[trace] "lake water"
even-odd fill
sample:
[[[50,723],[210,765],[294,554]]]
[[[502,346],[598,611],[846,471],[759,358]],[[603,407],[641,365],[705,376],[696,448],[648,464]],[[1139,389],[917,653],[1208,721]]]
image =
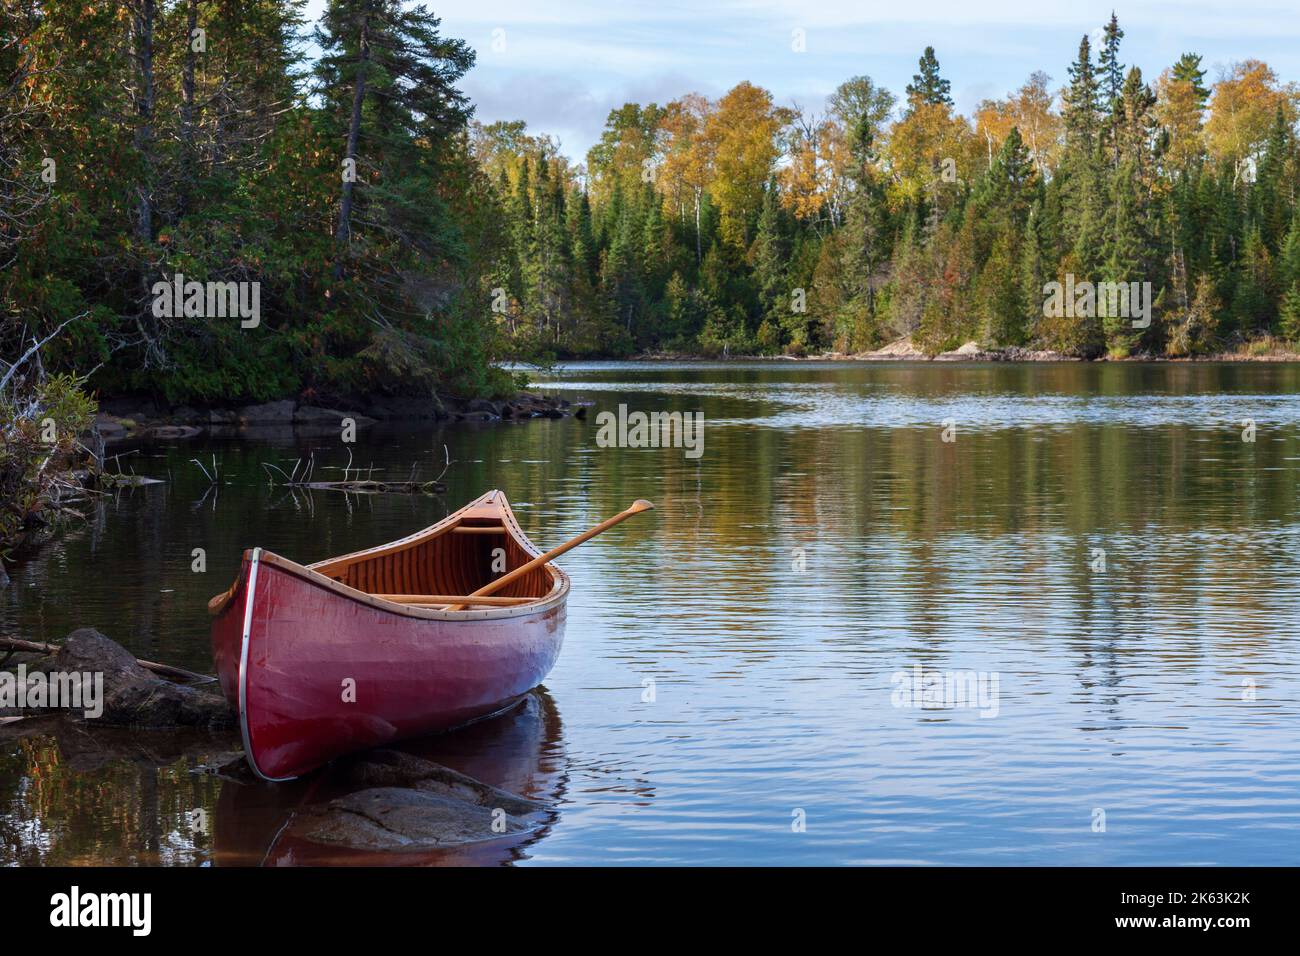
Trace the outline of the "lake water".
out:
[[[526,840],[418,862],[686,864],[1297,864],[1300,852],[1300,367],[1286,365],[634,364],[569,365],[538,376],[538,390],[593,404],[588,419],[362,431],[351,461],[386,477],[436,477],[449,453],[445,496],[295,494],[269,484],[266,468],[315,454],[318,477],[340,476],[349,455],[337,437],[278,434],[157,446],[122,459],[122,468],[165,480],[103,501],[86,523],[19,568],[0,598],[2,632],[53,642],[77,626],[94,626],[143,656],[210,672],[206,599],[230,585],[243,549],[259,545],[305,563],[387,541],[434,522],[488,488],[504,489],[532,540],[548,548],[644,496],[658,506],[562,558],[573,580],[565,648],[542,691],[512,716],[411,747],[488,782],[553,801],[548,824]],[[98,730],[92,740],[66,732],[0,738],[0,863],[310,863],[313,848],[276,843],[286,815],[312,794],[304,785],[248,788],[195,770],[230,741]],[[702,411],[704,452],[692,459],[680,448],[599,448],[597,411]],[[925,700],[920,691],[946,676],[975,700]],[[215,458],[223,482],[215,488],[190,460]],[[194,548],[205,550],[206,572],[192,571]]]

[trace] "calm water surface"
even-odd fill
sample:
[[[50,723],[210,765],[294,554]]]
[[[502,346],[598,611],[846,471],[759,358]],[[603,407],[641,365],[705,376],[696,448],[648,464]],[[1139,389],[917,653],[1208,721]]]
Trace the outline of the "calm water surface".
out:
[[[450,452],[444,497],[297,495],[268,485],[266,469],[314,453],[320,470],[348,463],[338,438],[271,433],[240,441],[209,439],[142,450],[122,466],[166,481],[104,500],[88,523],[19,569],[0,599],[3,632],[56,641],[76,626],[93,625],[144,656],[210,671],[206,599],[229,586],[243,548],[259,545],[306,562],[388,541],[433,522],[489,488],[505,489],[533,541],[549,547],[644,496],[658,507],[562,558],[573,579],[566,646],[544,689],[511,717],[411,747],[491,783],[554,801],[548,823],[526,841],[414,862],[587,863],[1297,864],[1300,853],[1300,367],[1275,365],[1036,365],[608,364],[569,365],[540,377],[541,390],[606,409],[703,411],[704,455],[689,460],[680,449],[598,448],[593,418],[478,427],[379,428],[359,436],[352,462],[391,477],[436,476]],[[277,843],[276,833],[308,787],[248,788],[193,770],[231,746],[226,738],[112,732],[15,734],[0,737],[0,863],[300,863],[320,860],[313,847]],[[998,681],[994,707],[896,707],[897,673],[973,672]],[[223,483],[214,489],[190,459],[216,456]],[[193,548],[205,549],[207,572],[191,571]]]

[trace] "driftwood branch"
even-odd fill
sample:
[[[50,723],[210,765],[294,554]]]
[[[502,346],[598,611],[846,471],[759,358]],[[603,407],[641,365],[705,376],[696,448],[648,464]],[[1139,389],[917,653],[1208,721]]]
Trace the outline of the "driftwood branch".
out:
[[[177,667],[137,658],[137,663],[146,669],[168,678],[197,682],[211,682],[217,678]],[[0,649],[7,649],[11,651],[24,651],[49,654],[60,651],[60,645],[38,642],[0,636]]]

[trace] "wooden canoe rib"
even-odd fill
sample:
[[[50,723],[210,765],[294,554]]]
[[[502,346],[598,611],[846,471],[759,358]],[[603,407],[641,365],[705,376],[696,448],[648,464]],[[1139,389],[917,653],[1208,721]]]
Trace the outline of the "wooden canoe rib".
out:
[[[554,563],[538,567],[487,598],[469,598],[473,591],[540,555],[518,526],[504,494],[493,490],[435,525],[395,542],[304,566],[259,548],[248,551],[232,589],[212,599],[214,658],[226,698],[238,709],[246,754],[255,773],[270,781],[292,779],[342,754],[453,727],[501,712],[543,679],[560,652],[569,580]]]

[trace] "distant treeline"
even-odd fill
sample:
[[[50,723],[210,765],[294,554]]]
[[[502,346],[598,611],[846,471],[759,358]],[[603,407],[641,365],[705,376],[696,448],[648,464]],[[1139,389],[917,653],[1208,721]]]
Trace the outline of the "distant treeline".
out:
[[[1112,17],[1096,56],[1085,35],[1061,91],[1040,71],[1007,99],[984,101],[970,118],[957,114],[933,49],[927,48],[902,101],[864,75],[845,81],[818,112],[778,105],[764,89],[743,82],[715,102],[693,94],[663,105],[628,104],[610,114],[601,140],[576,169],[546,136],[531,136],[521,122],[473,126],[474,153],[494,184],[506,216],[510,255],[498,265],[496,284],[509,297],[503,321],[518,350],[570,355],[626,354],[650,350],[714,353],[860,351],[909,335],[922,350],[935,353],[973,340],[985,346],[1027,345],[1085,355],[1192,355],[1270,336],[1300,340],[1300,217],[1297,205],[1297,92],[1260,61],[1238,62],[1210,86],[1198,55],[1186,53],[1152,83],[1121,62],[1122,29]],[[1150,283],[1151,322],[1075,308],[1045,310],[1045,285],[1055,281],[1071,288],[1089,283]]]
[[[1271,336],[1300,340],[1300,217],[1297,213],[1297,91],[1256,60],[1233,65],[1211,85],[1197,55],[1188,53],[1151,83],[1121,62],[1122,31],[1112,18],[1096,56],[1085,36],[1060,92],[1039,72],[1005,100],[983,102],[972,117],[959,116],[931,48],[901,100],[863,75],[844,82],[819,112],[777,104],[769,92],[744,82],[713,102],[699,95],[612,111],[601,140],[577,166],[519,121],[478,125],[458,84],[475,55],[426,9],[390,0],[332,0],[309,33],[298,0],[0,0],[0,356],[12,361],[52,334],[46,346],[8,379],[11,390],[61,370],[83,374],[100,394],[150,390],[173,403],[443,390],[466,395],[506,391],[514,384],[492,364],[496,359],[637,354],[649,350],[705,353],[860,351],[907,335],[929,352],[964,344],[1031,345],[1083,354],[1193,354]],[[1154,308],[1149,326],[1078,310],[1044,314],[1045,284],[1150,283]],[[154,309],[157,286],[185,282],[257,284],[258,320]]]

